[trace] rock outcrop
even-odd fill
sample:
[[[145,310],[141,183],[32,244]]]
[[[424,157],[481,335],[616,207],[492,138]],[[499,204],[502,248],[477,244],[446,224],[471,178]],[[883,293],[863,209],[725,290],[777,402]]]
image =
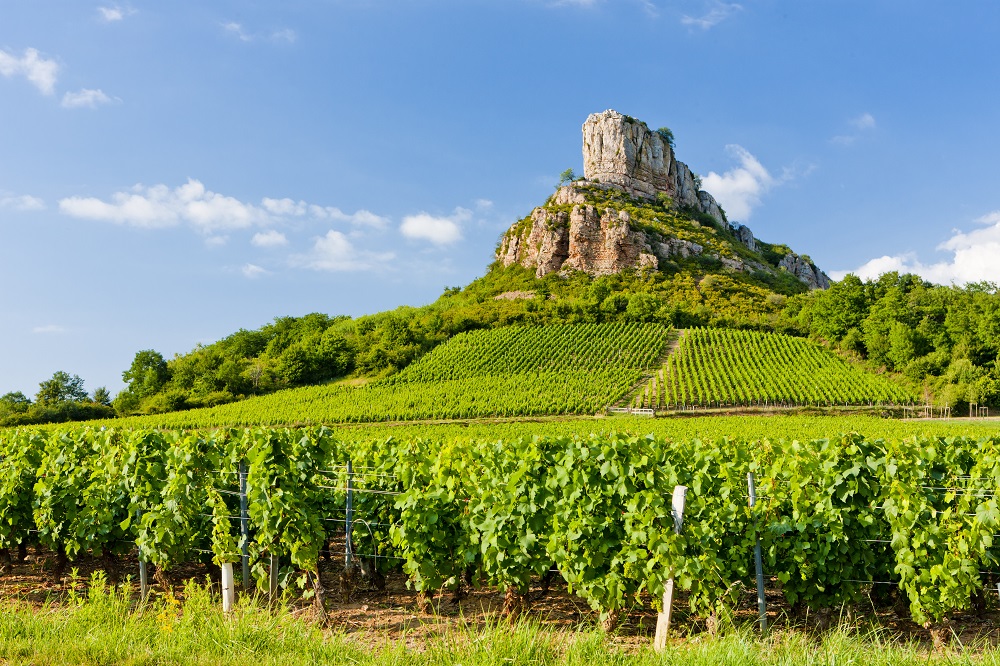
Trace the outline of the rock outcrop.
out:
[[[506,266],[518,264],[535,269],[537,277],[563,270],[579,270],[595,276],[617,273],[630,268],[656,269],[659,262],[644,233],[631,229],[629,212],[609,209],[601,211],[593,205],[575,204],[569,213],[536,208],[530,217],[531,227],[517,234],[514,227],[503,238],[497,257]],[[567,202],[576,200],[571,187],[561,189],[553,200]]]
[[[676,160],[671,146],[659,132],[651,131],[646,124],[612,110],[590,115],[583,126],[583,153],[585,178],[590,181],[616,185],[635,197],[654,198],[660,193],[668,195],[678,204],[713,216],[720,224],[726,222],[725,214],[712,195],[698,188],[694,175],[686,164]]]
[[[822,271],[809,261],[794,253],[790,253],[779,261],[779,268],[783,268],[810,287],[810,289],[827,289],[830,285],[830,278]]]
[[[687,166],[677,160],[666,137],[649,129],[646,124],[611,110],[589,116],[583,127],[585,181],[560,187],[546,205],[535,209],[528,218],[513,225],[501,240],[496,257],[505,267],[517,264],[533,270],[538,278],[554,272],[582,271],[594,276],[607,275],[629,270],[656,270],[666,262],[680,262],[698,256],[717,261],[723,271],[748,273],[787,271],[812,289],[826,289],[830,279],[805,257],[790,253],[777,266],[767,263],[751,230],[743,224],[730,225],[714,197],[698,187],[698,180]],[[683,214],[692,210],[713,217],[715,224]],[[632,214],[642,218],[638,228]]]
[[[734,233],[740,242],[750,250],[756,253],[757,249],[756,240],[751,231],[747,226],[740,224],[733,228]]]

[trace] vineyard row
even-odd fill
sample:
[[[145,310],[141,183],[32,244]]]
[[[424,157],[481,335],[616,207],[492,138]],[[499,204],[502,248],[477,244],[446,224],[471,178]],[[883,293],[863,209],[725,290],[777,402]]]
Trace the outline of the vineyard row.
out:
[[[528,438],[506,441],[342,441],[328,428],[229,430],[206,434],[85,429],[4,433],[0,442],[0,548],[16,548],[36,542],[54,550],[65,563],[86,552],[118,556],[137,546],[143,559],[166,571],[207,552],[217,564],[240,561],[238,471],[244,463],[252,575],[264,585],[267,555],[280,555],[308,578],[317,572],[318,558],[347,511],[347,460],[364,472],[351,479],[358,489],[351,510],[366,520],[351,536],[357,553],[379,553],[378,567],[398,561],[414,587],[424,595],[468,581],[507,590],[509,598],[525,600],[530,579],[556,568],[574,593],[612,620],[645,590],[658,600],[668,577],[686,591],[694,613],[711,617],[732,607],[742,587],[752,588],[752,548],[760,538],[767,572],[779,580],[786,600],[822,609],[858,600],[872,581],[893,581],[907,598],[916,621],[936,620],[968,606],[1000,564],[1000,513],[995,495],[1000,487],[1000,439],[916,438],[892,443],[855,434],[806,442],[679,441],[622,435]],[[677,484],[689,488],[682,533],[674,533],[669,494]],[[748,471],[758,475],[758,504],[750,509],[745,485]]]

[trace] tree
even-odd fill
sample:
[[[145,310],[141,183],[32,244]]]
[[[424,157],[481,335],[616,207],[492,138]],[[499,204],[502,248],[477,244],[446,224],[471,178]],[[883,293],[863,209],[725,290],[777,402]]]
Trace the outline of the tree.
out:
[[[111,395],[108,389],[102,386],[94,390],[92,398],[93,402],[106,406],[111,406]]]
[[[87,401],[88,395],[83,386],[84,382],[79,376],[69,374],[63,371],[56,371],[51,379],[40,383],[40,389],[36,397],[36,402],[40,405],[51,405],[68,402],[82,402]]]
[[[569,168],[564,171],[560,174],[560,179],[559,184],[562,185],[573,182],[577,177],[574,172],[573,169]]]
[[[154,350],[144,350],[137,352],[129,369],[121,374],[127,385],[125,390],[136,399],[140,400],[153,394],[160,390],[170,379],[170,374],[167,364],[162,355]]]
[[[675,147],[674,142],[674,136],[672,131],[667,127],[662,127],[657,130],[657,132],[666,144],[673,148]]]
[[[16,413],[23,413],[27,411],[31,404],[31,400],[21,392],[10,392],[0,397],[0,414],[5,413],[9,414]]]

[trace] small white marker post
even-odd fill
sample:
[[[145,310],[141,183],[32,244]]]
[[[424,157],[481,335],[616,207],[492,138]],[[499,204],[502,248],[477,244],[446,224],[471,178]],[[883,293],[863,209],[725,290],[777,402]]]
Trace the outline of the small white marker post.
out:
[[[269,588],[268,586],[270,601],[272,602],[276,601],[279,587],[279,559],[277,555],[272,553],[270,556],[269,565]]]
[[[223,611],[226,613],[232,612],[235,601],[235,590],[233,568],[232,563],[223,563],[221,566],[222,590],[222,597]]]
[[[666,646],[668,632],[670,623],[674,584],[674,580],[672,576],[666,581],[663,597],[663,610],[659,613],[654,641],[654,649],[661,652]],[[674,520],[675,534],[680,534],[682,527],[687,488],[686,486],[675,486],[672,498],[672,515]]]

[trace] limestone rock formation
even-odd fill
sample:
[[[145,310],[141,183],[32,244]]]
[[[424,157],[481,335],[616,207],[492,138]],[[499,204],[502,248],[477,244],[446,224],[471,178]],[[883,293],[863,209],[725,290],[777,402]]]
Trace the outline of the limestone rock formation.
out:
[[[779,263],[779,268],[783,268],[810,287],[810,289],[827,289],[830,285],[830,278],[813,264],[805,259],[794,253],[790,253],[783,258]]]
[[[756,240],[751,231],[747,226],[740,224],[734,228],[734,232],[740,242],[750,250],[756,252],[757,248]]]
[[[634,195],[655,196],[657,192],[668,192],[670,188],[669,175],[673,160],[673,151],[660,135],[649,130],[645,125],[617,112],[609,110],[603,113],[590,115],[583,126],[583,152],[585,177],[590,180],[617,185]]]
[[[644,233],[631,229],[629,212],[609,209],[602,211],[591,205],[575,204],[569,213],[536,208],[530,217],[531,227],[518,233],[514,226],[503,238],[496,257],[506,266],[517,264],[536,269],[536,277],[563,270],[579,270],[595,276],[617,273],[630,268],[657,269],[659,262]],[[554,201],[573,202],[576,198],[571,187],[565,187],[554,197]]]
[[[636,197],[655,198],[659,192],[672,197],[677,204],[711,215],[720,223],[726,223],[725,214],[710,193],[699,189],[693,174],[686,164],[676,160],[672,148],[658,132],[651,131],[646,124],[612,110],[590,115],[583,126],[583,153],[585,178],[590,181],[615,185]]]
[[[646,124],[612,110],[589,116],[583,127],[585,181],[560,187],[546,205],[535,209],[528,218],[514,224],[502,238],[496,259],[505,266],[518,264],[533,270],[538,278],[554,272],[583,271],[595,277],[630,270],[658,270],[664,262],[680,262],[701,255],[716,260],[725,272],[777,274],[782,268],[813,289],[829,287],[829,278],[805,257],[790,253],[776,266],[763,257],[752,231],[743,224],[731,225],[712,195],[698,188],[698,180],[687,166],[676,159],[672,148],[660,133],[649,130]],[[716,220],[714,225],[684,214],[693,211],[706,214]],[[751,257],[737,243],[754,253]],[[662,222],[664,214],[673,222]]]
[[[656,269],[658,262],[643,234],[632,230],[629,225],[630,217],[628,212],[609,209],[602,212],[592,205],[577,205],[571,210],[569,231],[569,256],[562,268],[583,271],[592,275],[606,275],[620,272],[625,269],[634,267]]]

